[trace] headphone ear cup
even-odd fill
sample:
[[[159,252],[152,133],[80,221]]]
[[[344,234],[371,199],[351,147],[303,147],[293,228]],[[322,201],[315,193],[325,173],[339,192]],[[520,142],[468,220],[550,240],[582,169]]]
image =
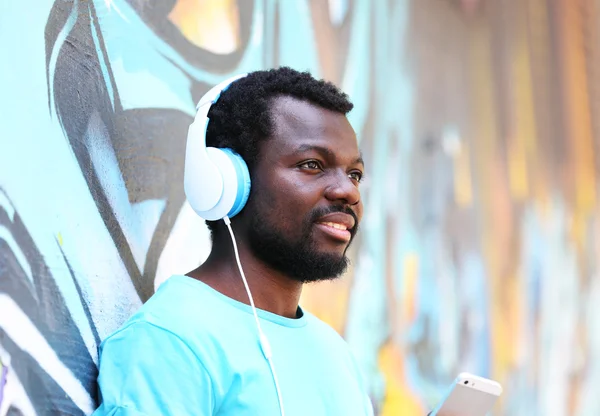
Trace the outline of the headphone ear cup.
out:
[[[209,159],[213,162],[221,176],[223,184],[221,196],[219,200],[215,206],[209,210],[197,213],[204,219],[213,221],[223,219],[226,215],[230,218],[239,213],[244,206],[248,198],[250,190],[250,179],[247,165],[239,155],[230,149],[225,149],[210,147],[206,148]],[[210,181],[212,178],[202,178],[206,181]]]
[[[227,216],[231,218],[238,214],[244,207],[249,197],[251,186],[251,181],[248,166],[241,156],[231,149],[227,148],[219,149],[228,156],[232,163],[235,170],[236,178],[236,195],[234,203]]]

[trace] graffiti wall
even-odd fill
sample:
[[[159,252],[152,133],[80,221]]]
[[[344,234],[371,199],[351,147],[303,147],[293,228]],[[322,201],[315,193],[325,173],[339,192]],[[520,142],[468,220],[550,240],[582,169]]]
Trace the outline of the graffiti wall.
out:
[[[122,324],[170,274],[187,272],[205,260],[210,247],[207,229],[186,203],[182,183],[185,138],[198,99],[213,85],[233,74],[282,65],[308,70],[341,86],[356,104],[349,118],[358,134],[367,164],[364,226],[352,254],[353,268],[339,281],[306,287],[302,305],[329,323],[348,340],[366,376],[371,396],[380,415],[423,415],[433,406],[459,371],[468,371],[499,380],[506,391],[494,415],[600,415],[600,277],[596,259],[600,258],[597,149],[600,145],[600,31],[600,0],[368,0],[44,0],[33,7],[26,2],[4,2],[0,8],[0,254],[0,415],[90,414],[96,406],[97,348],[102,339]]]

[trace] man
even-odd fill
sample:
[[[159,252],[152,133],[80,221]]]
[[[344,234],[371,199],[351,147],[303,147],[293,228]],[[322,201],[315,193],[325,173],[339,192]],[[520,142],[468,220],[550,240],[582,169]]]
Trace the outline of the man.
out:
[[[173,276],[160,286],[154,296],[119,330],[101,344],[99,385],[102,404],[94,415],[280,415],[297,416],[318,415],[372,415],[372,408],[363,386],[358,368],[347,345],[335,331],[298,305],[304,283],[336,278],[344,272],[348,263],[346,252],[356,233],[362,214],[359,186],[364,169],[355,134],[345,115],[353,108],[346,95],[330,84],[288,68],[279,69],[253,72],[231,84],[210,109],[206,140],[208,146],[234,149],[248,164],[252,186],[247,205],[231,221],[245,275],[257,309],[258,320],[272,351],[272,368],[263,354],[250,302],[238,269],[230,235],[223,221],[207,221],[213,240],[212,252],[204,264],[184,276]]]

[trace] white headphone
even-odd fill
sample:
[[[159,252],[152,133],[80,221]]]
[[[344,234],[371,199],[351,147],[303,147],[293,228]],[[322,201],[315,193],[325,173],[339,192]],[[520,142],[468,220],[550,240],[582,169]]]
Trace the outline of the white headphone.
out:
[[[223,148],[206,147],[206,134],[209,121],[208,113],[212,105],[216,103],[221,94],[235,81],[248,75],[242,74],[223,81],[208,91],[199,101],[195,118],[188,131],[184,172],[184,191],[190,205],[199,216],[207,220],[224,220],[230,234],[239,271],[249,298],[258,332],[260,346],[271,371],[278,399],[281,416],[285,416],[281,391],[272,358],[272,351],[268,340],[261,327],[251,293],[241,263],[235,237],[231,225],[230,218],[239,213],[246,204],[250,192],[251,184],[248,168],[243,158],[231,149]]]
[[[184,191],[190,205],[199,216],[207,220],[218,220],[227,217],[231,218],[240,212],[247,201],[251,186],[249,173],[247,165],[243,159],[231,149],[223,148],[206,147],[206,134],[209,121],[208,113],[212,105],[217,102],[221,94],[235,81],[248,75],[241,74],[224,81],[210,89],[201,99],[196,107],[197,113],[193,122],[189,127],[187,141],[184,172]]]

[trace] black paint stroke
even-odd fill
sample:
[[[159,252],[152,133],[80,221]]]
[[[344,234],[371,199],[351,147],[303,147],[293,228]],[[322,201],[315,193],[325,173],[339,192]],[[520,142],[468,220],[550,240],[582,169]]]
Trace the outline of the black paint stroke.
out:
[[[95,402],[97,402],[97,368],[84,342],[79,329],[73,320],[62,295],[56,284],[56,279],[53,272],[62,274],[63,270],[51,271],[17,212],[10,218],[6,207],[0,205],[0,225],[6,228],[25,256],[33,276],[33,285],[29,282],[29,278],[23,269],[15,254],[5,240],[0,239],[0,293],[5,293],[12,299],[29,319],[57,355],[59,359],[76,377]],[[56,383],[29,354],[25,353],[22,346],[17,345],[0,327],[0,343],[11,357],[11,366],[23,384],[38,414],[80,414],[77,408]],[[94,326],[90,319],[91,331],[98,336]],[[87,308],[84,299],[79,299],[82,305]],[[0,187],[0,193],[6,194]]]

